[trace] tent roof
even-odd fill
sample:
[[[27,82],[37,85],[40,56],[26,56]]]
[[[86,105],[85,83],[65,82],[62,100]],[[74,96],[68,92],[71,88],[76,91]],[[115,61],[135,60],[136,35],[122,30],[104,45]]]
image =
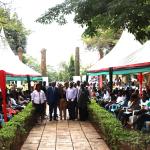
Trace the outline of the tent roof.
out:
[[[146,67],[150,66],[150,41],[147,41],[143,46],[127,56],[119,62],[119,64],[114,67],[114,69],[125,68],[129,68],[142,67]]]
[[[3,29],[1,30],[0,39],[0,70],[4,70],[6,73],[7,74],[14,76],[28,76],[26,75],[33,76],[41,76],[41,74],[37,72],[30,68],[19,60],[19,58],[15,56],[15,55],[11,49],[8,43],[4,33]]]
[[[136,40],[133,34],[129,33],[126,29],[122,34],[120,38],[114,48],[105,56],[87,71],[90,72],[98,72],[108,70],[108,68],[118,66],[119,62],[124,58],[133,52],[138,49],[142,46],[139,41]]]

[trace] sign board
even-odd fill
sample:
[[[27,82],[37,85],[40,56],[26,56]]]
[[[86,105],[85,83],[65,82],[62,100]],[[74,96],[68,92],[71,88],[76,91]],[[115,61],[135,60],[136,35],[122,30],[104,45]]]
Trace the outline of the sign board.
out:
[[[86,81],[87,78],[86,75],[83,75],[82,78],[82,82]]]
[[[46,86],[50,85],[49,84],[48,79],[48,77],[42,77],[42,81],[45,81],[46,82]]]
[[[73,76],[73,82],[81,81],[81,77],[79,76]]]

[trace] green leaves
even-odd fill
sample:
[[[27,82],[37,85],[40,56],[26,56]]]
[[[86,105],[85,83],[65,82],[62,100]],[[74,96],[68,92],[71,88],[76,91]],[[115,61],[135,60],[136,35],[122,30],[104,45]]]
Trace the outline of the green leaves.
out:
[[[58,80],[61,81],[69,81],[73,80],[73,76],[75,75],[75,63],[73,55],[72,57],[71,55],[70,60],[68,64],[65,62],[61,62],[59,67],[59,71],[57,72],[58,74]]]
[[[41,72],[40,65],[38,61],[34,58],[33,57],[26,54],[24,54],[23,57],[23,63],[24,63],[33,69],[38,72]]]
[[[17,14],[15,13],[12,14],[9,9],[5,9],[1,7],[0,8],[0,27],[3,27],[6,35],[6,39],[7,38],[9,43],[12,50],[16,53],[17,49],[17,48],[21,46],[22,47],[25,49],[26,45],[26,37],[29,33],[29,31],[25,29],[25,28],[21,20],[19,20]]]
[[[110,145],[111,149],[116,150],[124,149],[124,146],[128,146],[130,150],[131,149],[136,150],[136,149],[141,150],[145,150],[148,145],[149,141],[150,143],[150,139],[147,135],[147,134],[145,135],[140,132],[134,131],[135,130],[131,131],[123,129],[121,122],[118,120],[110,113],[103,108],[101,107],[93,101],[88,106],[88,107],[90,118],[97,126],[102,133],[106,140],[109,145]]]
[[[120,36],[121,32],[122,31],[118,31],[118,32],[114,30],[110,29],[98,29],[97,31],[97,35],[96,35],[92,37],[86,35],[88,34],[84,34],[82,37],[82,38],[84,42],[87,46],[88,50],[95,50],[99,51],[100,57],[101,59],[104,55],[104,52],[107,48],[107,52],[108,50],[109,52],[116,43]]]
[[[85,33],[86,34],[92,36],[96,34],[97,33],[97,29],[101,28],[103,29],[107,29],[109,28],[117,30],[122,29],[120,30],[127,28],[129,32],[133,33],[136,37],[139,40],[143,42],[150,38],[150,32],[149,28],[150,24],[150,1],[148,0],[65,0],[64,2],[52,8],[49,8],[49,10],[39,18],[36,20],[39,22],[47,24],[51,23],[55,21],[62,25],[66,23],[67,23],[66,16],[67,15],[73,13],[75,14],[74,21],[82,26],[86,26]]]
[[[9,150],[11,146],[12,147],[16,145],[18,146],[17,143],[20,144],[20,142],[29,131],[30,130],[28,129],[32,127],[29,127],[29,121],[30,122],[30,126],[32,126],[31,118],[32,118],[34,114],[33,111],[34,113],[34,108],[32,107],[32,103],[29,103],[22,112],[19,113],[13,117],[10,121],[6,123],[0,131],[0,145],[1,149],[8,150]],[[19,139],[20,141],[18,141]]]
[[[66,24],[67,22],[65,18],[65,15],[71,14],[73,10],[71,9],[73,8],[70,4],[69,6],[69,2],[67,1],[61,4],[59,4],[52,8],[48,9],[48,11],[35,21],[46,24],[53,23],[51,22],[55,21],[61,25]]]

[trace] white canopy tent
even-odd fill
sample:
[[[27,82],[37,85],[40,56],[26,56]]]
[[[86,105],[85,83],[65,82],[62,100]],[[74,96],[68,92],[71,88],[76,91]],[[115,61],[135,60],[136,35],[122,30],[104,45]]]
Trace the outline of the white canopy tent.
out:
[[[21,62],[18,57],[17,58],[11,49],[8,43],[4,33],[3,28],[0,35],[0,70],[4,70],[6,73],[7,74],[14,76],[25,76],[29,75],[30,76],[41,76],[41,74],[37,72],[30,68],[26,65]]]
[[[103,58],[88,70],[90,76],[90,73],[94,73],[92,74],[99,72],[104,72],[100,74],[104,74],[103,73],[105,74],[104,71],[108,71],[109,68],[113,67],[118,66],[118,65],[123,58],[124,58],[136,50],[142,47],[142,46],[139,41],[136,40],[133,34],[129,33],[126,29],[122,34],[120,38],[114,48]]]
[[[1,30],[0,39],[0,86],[2,94],[3,100],[3,106],[4,120],[7,121],[7,117],[6,102],[6,75],[15,76],[22,76],[27,77],[26,80],[30,80],[29,76],[40,76],[42,75],[27,66],[20,61],[19,58],[16,57],[12,51],[8,43],[4,33],[3,29]]]
[[[116,67],[117,68],[132,67],[138,67],[149,66],[150,64],[150,41],[147,41],[143,46],[132,53],[124,58],[125,59],[122,59]]]

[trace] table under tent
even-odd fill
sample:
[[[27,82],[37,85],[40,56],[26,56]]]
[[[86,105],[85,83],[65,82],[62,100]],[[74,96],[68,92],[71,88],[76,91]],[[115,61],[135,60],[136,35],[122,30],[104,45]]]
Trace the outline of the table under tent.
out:
[[[0,35],[0,87],[1,89],[3,102],[2,103],[3,106],[4,120],[7,121],[6,104],[6,80],[24,80],[28,81],[33,80],[40,80],[42,79],[41,74],[35,71],[20,61],[18,57],[16,56],[15,55],[11,49],[5,36],[3,29],[2,28]]]

